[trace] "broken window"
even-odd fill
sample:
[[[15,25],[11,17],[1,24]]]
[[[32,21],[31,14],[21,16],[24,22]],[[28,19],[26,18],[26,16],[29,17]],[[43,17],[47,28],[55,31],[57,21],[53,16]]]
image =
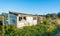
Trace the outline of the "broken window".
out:
[[[22,17],[19,17],[19,21],[23,20],[22,19]]]
[[[23,17],[24,20],[26,20],[26,17]]]

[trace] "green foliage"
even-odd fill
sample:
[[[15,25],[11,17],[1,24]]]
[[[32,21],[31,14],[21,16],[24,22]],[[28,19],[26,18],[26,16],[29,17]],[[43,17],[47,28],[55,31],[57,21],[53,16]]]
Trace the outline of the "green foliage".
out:
[[[54,19],[58,18],[58,14],[54,13],[53,14],[49,14],[45,15],[46,18],[50,18]]]
[[[52,24],[46,23],[48,20],[45,19],[45,21],[44,19],[45,23],[38,24],[35,26],[26,26],[22,29],[17,28],[15,25],[5,25],[5,30],[4,35],[7,36],[55,36],[56,33],[59,32],[60,28],[60,25],[53,24],[51,23]],[[49,21],[49,22],[52,22],[51,18]],[[0,29],[3,29],[1,27],[0,27]],[[0,30],[0,31],[1,31],[1,30]]]
[[[60,18],[60,11],[58,14],[54,13],[50,14],[46,14],[45,17],[47,18],[51,18],[55,19],[56,18]]]
[[[54,25],[43,24],[39,24],[35,26],[27,26],[22,29],[19,29],[14,26],[15,25],[10,26],[12,25],[5,25],[5,36],[51,36],[55,34],[55,32],[56,26]],[[53,27],[53,28],[52,29],[52,27]]]
[[[60,12],[57,14],[60,19]]]

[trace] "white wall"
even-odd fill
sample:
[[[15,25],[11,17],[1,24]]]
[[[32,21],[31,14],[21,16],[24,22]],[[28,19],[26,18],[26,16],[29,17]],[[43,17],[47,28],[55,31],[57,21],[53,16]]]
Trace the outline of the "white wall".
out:
[[[33,25],[36,25],[37,24],[37,20],[33,20]]]
[[[30,24],[31,27],[33,24],[33,17],[31,16],[27,16],[26,19],[28,20],[26,20],[28,24]]]
[[[17,27],[20,28],[25,26],[29,26],[36,25],[37,24],[37,20],[33,20],[33,17],[31,16],[26,16],[26,20],[22,19],[24,20],[19,21],[19,17],[22,15],[18,15],[17,18]]]
[[[17,17],[17,27],[20,28],[25,26],[26,22],[24,19],[20,21],[19,22],[19,17],[21,17],[23,16],[19,14]]]

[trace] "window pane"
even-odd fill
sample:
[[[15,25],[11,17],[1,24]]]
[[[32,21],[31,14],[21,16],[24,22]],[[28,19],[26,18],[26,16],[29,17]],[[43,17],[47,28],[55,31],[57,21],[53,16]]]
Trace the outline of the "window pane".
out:
[[[10,18],[10,24],[17,24],[17,16],[13,14],[9,14]]]

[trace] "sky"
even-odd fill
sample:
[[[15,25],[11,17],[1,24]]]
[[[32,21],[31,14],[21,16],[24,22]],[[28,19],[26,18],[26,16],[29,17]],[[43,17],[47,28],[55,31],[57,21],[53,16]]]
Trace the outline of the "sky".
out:
[[[18,12],[20,13],[21,11],[21,13],[34,14],[42,15],[50,13],[56,13],[60,12],[60,0],[0,0],[0,14],[4,12],[4,13],[8,13],[9,11]]]

